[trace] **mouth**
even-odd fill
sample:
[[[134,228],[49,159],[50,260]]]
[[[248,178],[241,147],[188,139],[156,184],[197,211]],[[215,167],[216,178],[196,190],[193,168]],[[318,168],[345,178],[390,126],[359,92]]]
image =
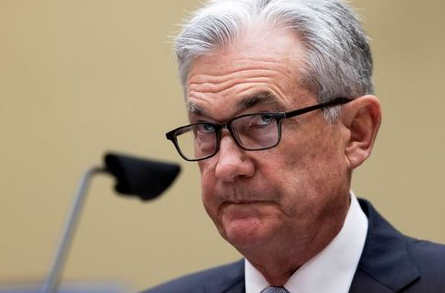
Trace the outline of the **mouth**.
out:
[[[221,222],[232,227],[252,227],[258,224],[261,220],[263,218],[270,213],[270,202],[263,201],[259,200],[240,200],[233,200],[224,202],[220,207],[219,211],[219,215]]]
[[[233,208],[242,209],[249,208],[249,209],[253,208],[255,209],[264,207],[273,203],[269,201],[259,200],[229,200],[231,201],[226,201],[222,203],[221,207],[222,209],[229,208]]]
[[[232,204],[237,205],[245,205],[258,204],[265,203],[265,201],[255,200],[246,200],[240,199],[242,200],[229,200],[223,203],[228,205]]]

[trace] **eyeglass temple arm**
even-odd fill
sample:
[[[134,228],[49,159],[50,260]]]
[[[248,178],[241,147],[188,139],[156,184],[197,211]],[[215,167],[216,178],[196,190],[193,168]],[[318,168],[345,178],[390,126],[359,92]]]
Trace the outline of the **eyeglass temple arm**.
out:
[[[327,107],[329,107],[337,105],[341,105],[349,102],[353,100],[352,99],[341,97],[339,97],[327,102],[322,103],[311,106],[305,108],[299,109],[292,111],[286,112],[284,113],[286,118],[289,118],[300,115],[319,109]]]

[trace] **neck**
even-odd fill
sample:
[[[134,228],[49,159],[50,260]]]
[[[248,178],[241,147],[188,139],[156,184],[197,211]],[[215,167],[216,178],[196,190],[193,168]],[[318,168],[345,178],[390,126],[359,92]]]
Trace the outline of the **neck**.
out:
[[[273,244],[273,240],[269,240],[269,245],[258,245],[257,247],[243,248],[237,248],[263,276],[271,286],[283,286],[296,271],[303,265],[323,250],[340,231],[343,225],[343,221],[338,221],[336,226],[333,227],[332,224],[320,228],[313,238],[303,240],[299,237],[296,237],[298,241],[289,242],[287,245],[282,243],[277,244]]]

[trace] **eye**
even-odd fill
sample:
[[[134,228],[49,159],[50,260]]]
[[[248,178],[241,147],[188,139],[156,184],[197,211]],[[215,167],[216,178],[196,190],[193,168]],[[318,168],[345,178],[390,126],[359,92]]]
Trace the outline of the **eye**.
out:
[[[195,132],[196,133],[202,135],[213,134],[216,130],[214,125],[205,123],[201,123],[201,124],[196,125],[194,130]]]
[[[257,120],[256,118],[255,124],[258,126],[264,126],[268,125],[273,122],[274,118],[274,116],[270,114],[264,113],[266,114],[261,114],[257,115]]]

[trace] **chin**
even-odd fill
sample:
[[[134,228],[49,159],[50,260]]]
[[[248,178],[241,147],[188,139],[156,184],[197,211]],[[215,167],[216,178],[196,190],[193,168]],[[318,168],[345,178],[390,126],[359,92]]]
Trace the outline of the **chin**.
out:
[[[241,219],[233,220],[229,223],[225,224],[221,234],[223,238],[237,248],[248,248],[259,244],[268,239],[269,239],[269,235],[264,231],[264,227],[261,226],[261,220],[253,218],[246,219]]]

